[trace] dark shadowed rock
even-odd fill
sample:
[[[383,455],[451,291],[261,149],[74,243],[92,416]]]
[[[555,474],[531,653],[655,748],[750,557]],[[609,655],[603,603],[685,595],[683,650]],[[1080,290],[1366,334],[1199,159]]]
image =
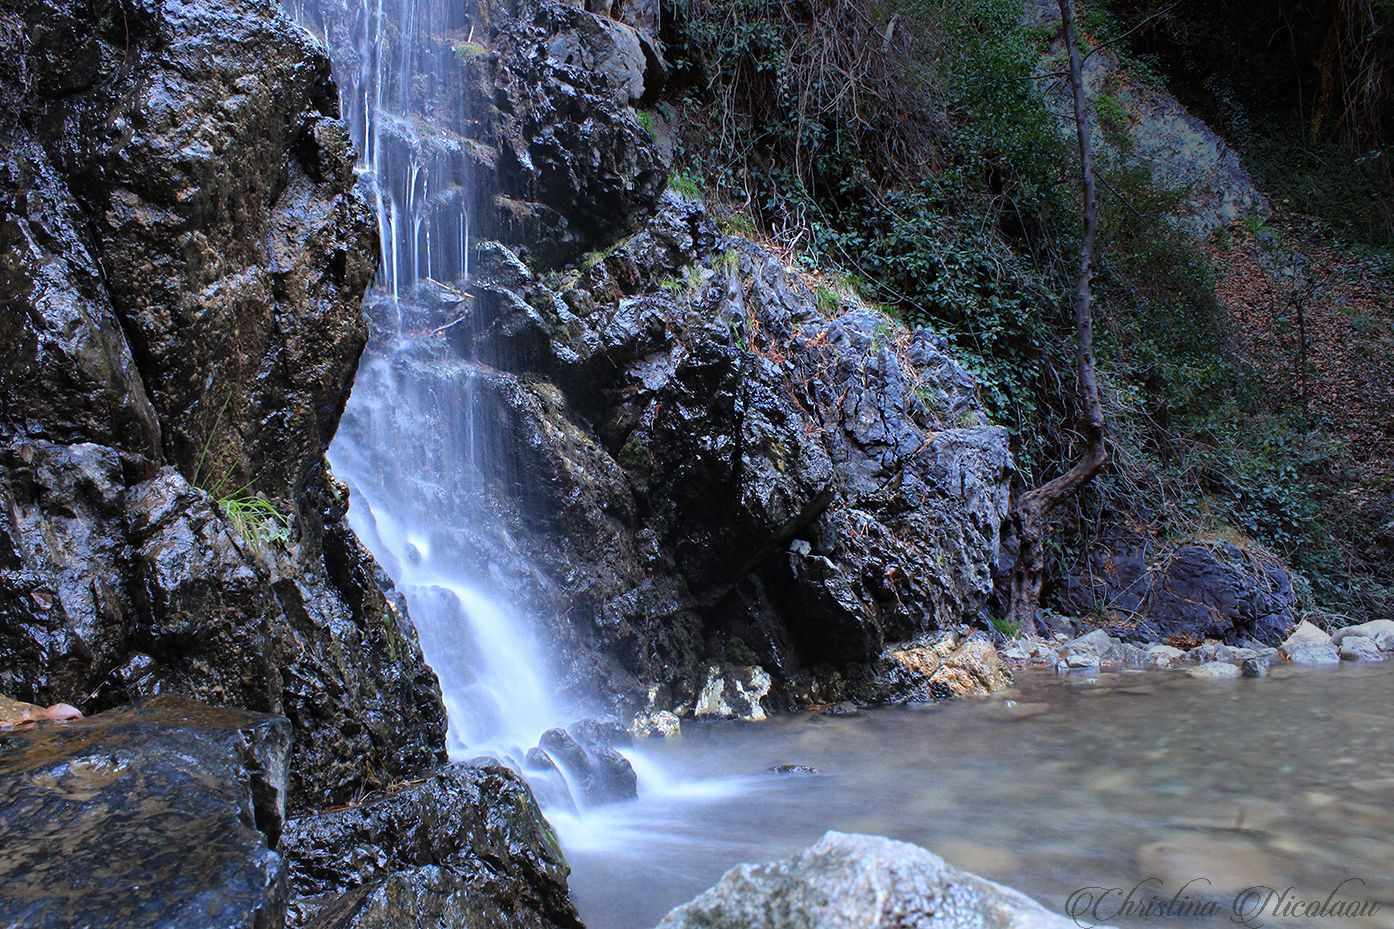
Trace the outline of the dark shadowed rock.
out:
[[[492,11],[493,45],[501,51],[491,82],[498,116],[495,126],[501,221],[512,237],[545,263],[555,263],[607,245],[639,227],[666,185],[669,166],[629,105],[659,90],[664,74],[655,39],[625,24],[555,0],[513,0]]]
[[[1115,533],[1089,554],[1086,563],[1071,570],[1063,580],[1060,607],[1081,616],[1101,611],[1127,620],[1110,626],[1113,633],[1141,639],[1178,639],[1198,642],[1212,637],[1234,645],[1245,639],[1276,647],[1295,625],[1296,596],[1288,569],[1274,557],[1221,542],[1194,543],[1171,547],[1144,537]]]
[[[330,929],[411,926],[543,929],[580,926],[565,889],[568,870],[558,844],[525,783],[513,771],[494,764],[450,765],[428,779],[344,809],[298,817],[287,825],[283,840],[291,888],[290,925]]]
[[[955,868],[924,848],[880,837],[827,832],[819,842],[792,858],[764,865],[743,864],[727,872],[715,886],[667,915],[657,929],[899,929],[910,926],[949,929],[1069,929],[1074,923],[1048,911],[1024,894]]]
[[[0,840],[6,851],[0,862],[0,923],[9,926],[120,926],[132,929],[280,929],[286,907],[286,868],[275,847],[284,825],[291,730],[286,719],[241,711],[214,709],[164,696],[137,708],[126,708],[67,723],[47,723],[0,735]]]
[[[555,728],[544,732],[535,751],[540,751],[567,775],[567,780],[579,794],[578,801],[592,805],[637,798],[637,777],[630,763],[614,746],[629,746],[631,739],[628,732],[617,725],[584,721],[565,729]]]

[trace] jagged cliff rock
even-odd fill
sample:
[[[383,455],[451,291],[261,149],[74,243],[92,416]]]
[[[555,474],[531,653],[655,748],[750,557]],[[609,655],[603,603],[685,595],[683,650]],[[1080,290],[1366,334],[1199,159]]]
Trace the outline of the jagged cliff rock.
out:
[[[479,490],[497,522],[460,531],[461,556],[553,624],[569,685],[615,696],[626,710],[674,708],[679,714],[760,716],[766,695],[771,706],[846,699],[860,669],[878,665],[887,649],[975,618],[989,593],[1011,465],[1006,431],[986,423],[972,381],[931,330],[908,331],[859,303],[820,309],[809,287],[770,252],[747,240],[721,234],[701,204],[669,192],[643,229],[564,272],[536,275],[497,244],[483,248],[474,282],[480,300],[470,323],[420,340],[410,364],[442,393],[470,388],[503,422],[504,443]],[[421,330],[445,313],[440,307],[416,305]],[[733,698],[704,699],[714,681]]]
[[[568,869],[554,835],[540,813],[528,787],[515,772],[493,763],[448,766],[431,777],[352,807],[298,817],[288,823],[282,848],[288,860],[290,903],[288,925],[320,929],[409,925],[579,929],[580,924],[567,893]]]
[[[359,304],[377,259],[370,214],[352,187],[352,160],[324,53],[266,2],[120,4],[99,9],[65,0],[14,0],[0,14],[3,146],[0,152],[0,294],[7,321],[0,342],[0,692],[42,703],[65,701],[91,711],[162,692],[288,715],[299,735],[290,763],[295,803],[343,800],[361,787],[429,770],[443,755],[444,715],[434,677],[421,658],[410,623],[380,590],[377,568],[343,523],[347,500],[322,465],[367,334]],[[249,500],[257,493],[279,514],[235,528],[218,499]]]

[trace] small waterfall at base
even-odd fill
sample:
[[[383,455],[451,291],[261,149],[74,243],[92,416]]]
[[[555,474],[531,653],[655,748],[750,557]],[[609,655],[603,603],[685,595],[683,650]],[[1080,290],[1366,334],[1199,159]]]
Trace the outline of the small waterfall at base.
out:
[[[330,459],[333,472],[350,486],[350,523],[404,596],[427,658],[439,677],[449,716],[449,752],[454,759],[491,753],[520,767],[546,728],[572,722],[579,708],[559,706],[548,687],[549,674],[528,622],[490,592],[490,552],[500,545],[498,520],[490,520],[487,481],[512,480],[505,438],[482,398],[499,373],[454,351],[446,339],[431,336],[443,324],[459,320],[467,308],[472,218],[488,200],[488,178],[475,178],[469,154],[472,117],[469,63],[474,57],[472,0],[286,0],[290,15],[328,48],[342,100],[342,112],[359,155],[358,176],[377,217],[382,243],[381,269],[366,302],[372,333]],[[528,773],[543,804],[570,811],[576,809],[563,772]]]

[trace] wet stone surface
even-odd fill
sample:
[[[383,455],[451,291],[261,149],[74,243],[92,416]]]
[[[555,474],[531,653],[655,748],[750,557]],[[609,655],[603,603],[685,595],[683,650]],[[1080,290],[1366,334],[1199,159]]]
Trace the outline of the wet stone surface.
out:
[[[285,865],[274,848],[283,824],[291,730],[283,717],[214,708],[163,696],[145,704],[66,723],[42,723],[0,735],[0,925],[29,927],[118,926],[128,929],[279,929],[286,901]]]

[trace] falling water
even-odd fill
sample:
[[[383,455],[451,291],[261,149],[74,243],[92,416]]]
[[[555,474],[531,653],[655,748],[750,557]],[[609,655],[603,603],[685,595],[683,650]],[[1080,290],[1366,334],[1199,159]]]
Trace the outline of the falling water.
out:
[[[486,564],[470,563],[462,552],[481,550],[478,528],[489,520],[482,481],[506,465],[501,428],[482,409],[483,370],[453,354],[445,340],[422,334],[423,320],[438,324],[442,313],[467,309],[472,199],[478,192],[466,141],[471,110],[463,64],[471,47],[470,4],[461,0],[288,0],[290,14],[329,48],[342,100],[342,112],[359,154],[358,177],[375,210],[383,250],[379,274],[366,301],[373,329],[338,436],[329,451],[333,471],[351,487],[350,523],[404,595],[428,660],[439,677],[449,716],[449,749],[454,758],[489,751],[516,759],[549,726],[563,721],[549,696],[542,660],[527,624],[488,590]]]

